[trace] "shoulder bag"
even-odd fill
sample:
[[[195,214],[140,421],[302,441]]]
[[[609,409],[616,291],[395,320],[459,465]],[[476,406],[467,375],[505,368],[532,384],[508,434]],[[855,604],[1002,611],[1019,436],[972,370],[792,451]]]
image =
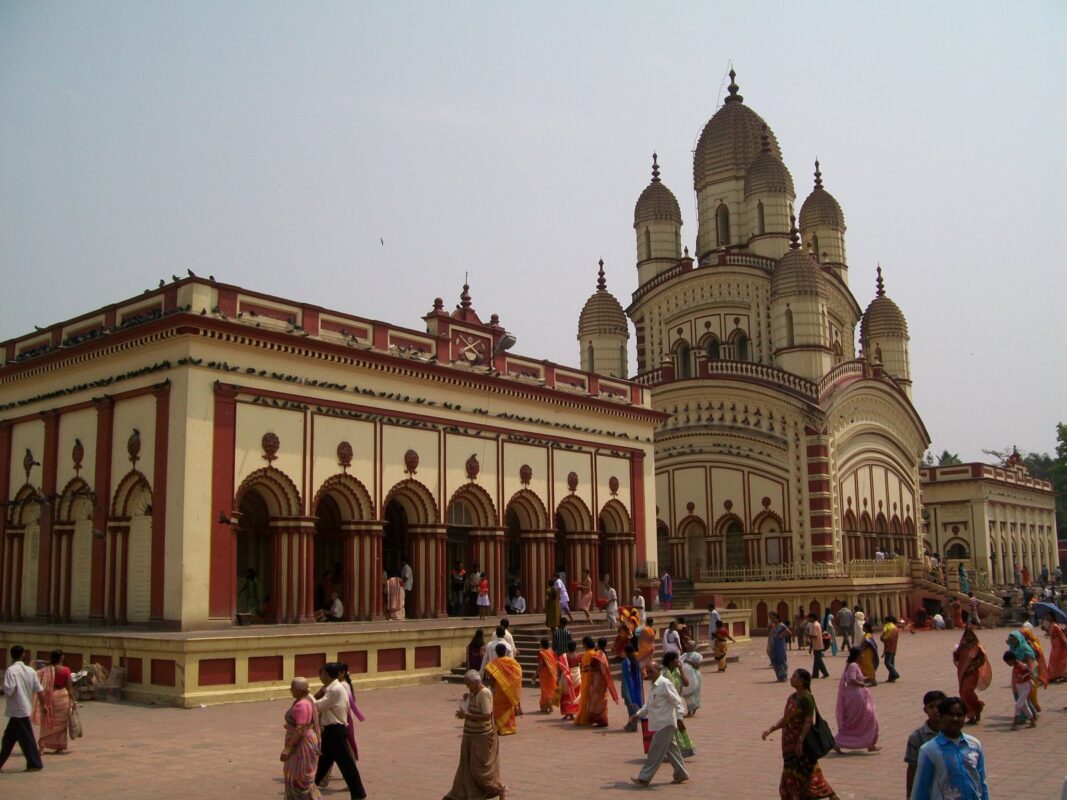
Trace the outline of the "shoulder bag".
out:
[[[835,739],[828,723],[824,720],[816,707],[815,714],[815,720],[805,739],[803,748],[807,759],[813,763],[820,759],[832,750],[835,745]]]
[[[83,737],[83,729],[77,707],[72,705],[68,719],[68,738],[75,739]]]

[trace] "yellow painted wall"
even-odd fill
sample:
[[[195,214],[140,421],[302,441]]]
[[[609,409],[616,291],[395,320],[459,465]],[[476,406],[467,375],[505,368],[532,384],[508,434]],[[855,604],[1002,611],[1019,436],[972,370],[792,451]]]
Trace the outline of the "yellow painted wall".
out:
[[[327,479],[343,471],[337,456],[337,448],[340,442],[347,441],[353,448],[352,462],[347,473],[360,481],[374,499],[378,496],[375,467],[376,451],[375,423],[369,421],[348,419],[316,414],[312,418],[314,458],[312,464],[311,498],[313,499]]]
[[[20,487],[27,483],[26,473],[23,468],[23,461],[27,448],[31,450],[34,460],[43,464],[44,436],[44,423],[40,420],[30,420],[13,426],[11,435],[12,439],[10,473],[10,484],[8,488],[8,497],[14,497]],[[42,477],[42,466],[33,466],[29,474],[29,484],[40,489]]]
[[[583,452],[554,450],[553,457],[554,480],[553,485],[553,499],[554,507],[549,510],[553,511],[565,498],[571,495],[567,482],[567,476],[572,471],[577,474],[579,482],[574,495],[583,500],[592,513],[595,513],[592,482],[592,459],[590,454]],[[591,522],[595,526],[595,519]]]
[[[136,397],[115,402],[112,440],[111,488],[113,492],[117,489],[122,478],[132,470],[137,469],[146,477],[150,486],[154,486],[155,416],[156,399],[151,395],[143,395]],[[127,450],[127,443],[135,427],[140,432],[141,448],[136,464],[131,463]]]
[[[71,455],[76,438],[80,440],[84,449],[84,453],[80,475],[92,489],[95,476],[96,438],[96,424],[97,414],[95,409],[89,408],[61,415],[59,421],[59,431],[57,473],[57,491],[61,492],[68,482],[76,476]]]
[[[305,446],[304,413],[297,410],[289,410],[238,402],[236,416],[235,473],[234,495],[246,477],[267,465],[262,446],[262,437],[269,432],[276,434],[281,441],[276,460],[272,461],[272,466],[289,476],[301,494],[301,500],[306,508],[308,501],[303,476],[303,462]]]
[[[546,448],[508,442],[503,442],[504,475],[504,494],[502,501],[505,507],[512,497],[521,490],[525,488],[537,495],[551,514],[548,492],[548,452]],[[524,464],[531,466],[532,474],[530,484],[524,488],[520,480],[520,469]],[[548,521],[549,526],[553,525],[551,515]]]

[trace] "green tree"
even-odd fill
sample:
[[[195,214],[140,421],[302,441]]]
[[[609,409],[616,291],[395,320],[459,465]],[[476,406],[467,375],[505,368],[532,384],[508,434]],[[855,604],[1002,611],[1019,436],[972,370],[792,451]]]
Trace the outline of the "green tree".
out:
[[[950,453],[946,448],[937,458],[937,462],[939,466],[959,465],[963,463],[958,454]]]

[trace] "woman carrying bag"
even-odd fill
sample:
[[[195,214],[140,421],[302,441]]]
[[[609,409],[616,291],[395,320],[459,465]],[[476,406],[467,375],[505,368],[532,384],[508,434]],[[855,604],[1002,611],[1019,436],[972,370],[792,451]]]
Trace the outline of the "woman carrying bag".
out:
[[[79,738],[82,734],[80,721],[77,717],[76,708],[77,704],[73,693],[71,671],[63,665],[64,652],[58,648],[50,653],[50,664],[36,673],[44,691],[34,703],[33,721],[40,726],[39,749],[60,752],[66,751],[68,746],[68,738]]]

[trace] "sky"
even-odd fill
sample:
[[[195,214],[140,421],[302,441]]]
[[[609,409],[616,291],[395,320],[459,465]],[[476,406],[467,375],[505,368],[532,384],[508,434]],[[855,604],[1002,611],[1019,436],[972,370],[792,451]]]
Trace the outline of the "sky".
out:
[[[626,307],[636,284],[633,205],[648,180],[652,150],[683,211],[682,241],[692,248],[697,236],[691,150],[721,101],[732,62],[745,100],[775,131],[802,204],[817,155],[825,184],[845,209],[851,286],[862,308],[873,298],[875,266],[882,264],[888,292],[908,317],[915,403],[933,439],[931,449],[983,460],[982,448],[1051,452],[1057,422],[1067,421],[1066,294],[1067,72],[1062,61],[1067,3],[1047,2],[478,3],[474,2],[14,2],[0,2],[0,341],[134,295],[185,269],[259,291],[419,329],[435,295],[454,305],[468,272],[474,306],[484,318],[494,311],[518,338],[517,353],[577,365],[577,314],[595,287],[598,258],[605,259],[609,287]]]

